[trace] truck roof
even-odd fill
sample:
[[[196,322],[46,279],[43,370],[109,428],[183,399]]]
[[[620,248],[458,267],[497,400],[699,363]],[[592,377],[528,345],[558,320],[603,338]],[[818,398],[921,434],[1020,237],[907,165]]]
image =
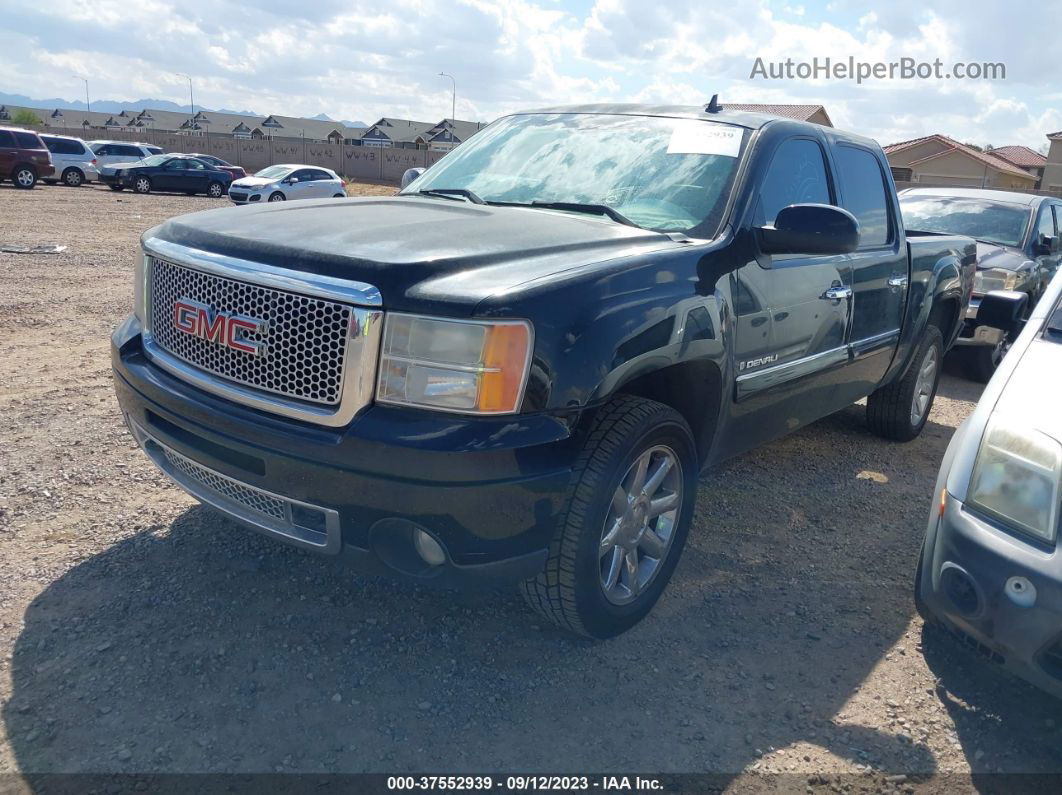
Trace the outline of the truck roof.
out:
[[[915,194],[925,196],[960,197],[983,199],[984,200],[1026,205],[1034,205],[1049,197],[1025,193],[988,189],[951,187],[930,188],[909,188],[902,191],[902,195],[908,195]]]
[[[706,112],[706,106],[635,104],[589,104],[547,107],[517,112],[513,115],[548,113],[552,114],[565,113],[632,115],[698,119],[736,125],[752,130],[756,130],[773,123],[783,123],[820,131],[825,134],[831,142],[848,141],[879,148],[879,144],[872,139],[834,128],[760,112],[728,110],[725,102],[721,102],[719,112]]]

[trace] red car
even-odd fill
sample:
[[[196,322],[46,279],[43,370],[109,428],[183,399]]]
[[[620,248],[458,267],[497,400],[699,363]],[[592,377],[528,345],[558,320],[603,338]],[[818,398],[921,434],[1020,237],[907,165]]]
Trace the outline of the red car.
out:
[[[241,167],[233,165],[213,155],[199,154],[193,153],[191,156],[199,159],[220,170],[228,172],[232,175],[233,180],[242,178],[246,176],[245,170]]]
[[[39,179],[49,177],[55,174],[49,151],[35,132],[18,128],[0,127],[0,180],[11,179],[16,188],[29,189],[34,187]]]

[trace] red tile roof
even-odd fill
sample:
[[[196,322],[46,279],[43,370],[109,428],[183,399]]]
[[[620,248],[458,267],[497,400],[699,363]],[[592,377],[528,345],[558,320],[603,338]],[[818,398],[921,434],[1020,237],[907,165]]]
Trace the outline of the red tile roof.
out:
[[[998,171],[1032,178],[1033,175],[1001,157],[997,157],[989,153],[985,153],[940,134],[935,134],[888,145],[883,148],[887,155],[910,147],[929,140],[937,140],[946,147],[943,151],[908,164],[913,165],[946,154],[951,151],[959,151],[985,164]]]
[[[1045,165],[1047,161],[1045,156],[1026,146],[1020,145],[1013,145],[995,148],[991,150],[991,154],[997,157],[1001,157],[1017,166],[1026,168],[1033,167],[1041,167]]]
[[[763,113],[803,121],[807,121],[820,110],[829,121],[828,113],[822,105],[761,104],[745,104],[722,102],[723,110],[732,110]]]

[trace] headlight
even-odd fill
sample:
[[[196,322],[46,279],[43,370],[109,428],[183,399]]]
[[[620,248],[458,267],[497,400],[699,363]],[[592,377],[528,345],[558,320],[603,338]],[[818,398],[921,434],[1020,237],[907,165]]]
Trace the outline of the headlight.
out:
[[[518,412],[527,375],[532,345],[532,328],[526,321],[458,321],[395,313],[386,316],[377,398],[380,402],[468,413],[500,414]]]
[[[1052,544],[1057,535],[1060,496],[1059,489],[1062,476],[1062,445],[1046,435],[999,419],[993,419],[985,433],[972,474],[968,503],[1008,525]]]
[[[983,294],[995,290],[1012,290],[1024,280],[1024,274],[1018,272],[997,268],[978,270],[975,275],[974,291]]]
[[[139,250],[136,258],[134,274],[134,313],[142,328],[146,327],[146,300],[147,288],[146,281],[148,273],[147,256],[143,250]]]

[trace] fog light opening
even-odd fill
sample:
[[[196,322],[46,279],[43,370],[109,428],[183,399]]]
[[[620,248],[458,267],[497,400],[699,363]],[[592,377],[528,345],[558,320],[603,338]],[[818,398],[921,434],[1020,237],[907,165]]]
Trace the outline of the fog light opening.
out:
[[[951,563],[947,563],[942,567],[941,576],[941,583],[942,589],[954,607],[963,615],[969,619],[979,614],[982,602],[979,591],[971,576],[963,569]]]
[[[439,566],[446,562],[446,556],[444,551],[440,544],[430,535],[424,531],[418,528],[413,533],[414,548],[423,561],[432,566]]]

